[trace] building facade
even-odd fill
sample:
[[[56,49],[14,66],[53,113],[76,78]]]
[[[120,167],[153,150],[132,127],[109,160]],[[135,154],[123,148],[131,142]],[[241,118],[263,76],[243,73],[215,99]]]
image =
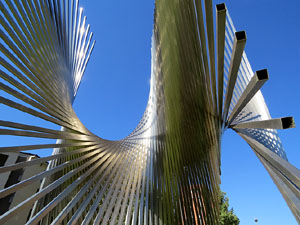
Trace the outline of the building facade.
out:
[[[42,163],[6,172],[0,174],[0,190],[10,187],[42,172],[46,170],[47,166],[47,163]],[[25,200],[39,191],[40,185],[40,181],[33,183],[25,188],[14,193],[10,194],[5,197],[0,199],[0,214],[2,215]],[[37,159],[40,157],[33,154],[23,152],[17,153],[7,152],[9,153],[0,153],[0,167],[3,167]],[[19,214],[4,223],[4,225],[23,225],[29,220],[31,211],[33,204],[25,209]]]

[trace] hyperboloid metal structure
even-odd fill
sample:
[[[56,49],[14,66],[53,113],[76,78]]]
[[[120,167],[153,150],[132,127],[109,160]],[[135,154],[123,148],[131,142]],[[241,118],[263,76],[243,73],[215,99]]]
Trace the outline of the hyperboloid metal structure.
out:
[[[264,69],[253,72],[245,53],[246,35],[245,31],[236,31],[224,4],[217,5],[214,27],[214,8],[211,0],[156,0],[152,44],[152,68],[149,100],[143,116],[136,128],[124,139],[116,141],[105,140],[90,132],[80,121],[73,110],[72,105],[94,45],[89,27],[76,0],[0,0],[0,74],[1,104],[37,118],[23,123],[21,118],[14,118],[10,121],[0,120],[0,135],[22,136],[36,142],[17,145],[13,143],[9,146],[0,148],[0,152],[15,152],[55,148],[52,155],[28,161],[8,164],[0,168],[0,174],[49,161],[47,170],[15,184],[0,190],[0,198],[4,198],[36,182],[41,182],[39,190],[16,206],[0,216],[0,224],[7,222],[28,207],[33,208],[26,224],[186,224],[211,225],[219,223],[220,145],[222,135],[228,127],[237,132],[251,147],[274,181],[298,222],[300,224],[300,171],[289,163],[276,130],[294,127],[293,118],[289,117],[275,119],[271,118],[260,89],[268,79],[268,71]],[[40,144],[40,138],[47,141]]]

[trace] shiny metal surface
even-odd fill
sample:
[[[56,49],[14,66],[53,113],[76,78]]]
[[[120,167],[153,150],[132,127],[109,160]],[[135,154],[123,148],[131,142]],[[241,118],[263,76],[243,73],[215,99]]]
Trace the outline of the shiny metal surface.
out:
[[[290,207],[298,222],[300,221],[300,171],[288,162],[276,129],[293,127],[293,120],[289,126],[281,119],[272,121],[260,90],[267,77],[253,72],[244,51],[246,39],[245,32],[236,32],[225,5],[217,5],[216,37],[214,33],[213,5],[211,0],[179,1],[156,0],[152,44],[152,68],[149,98],[143,117],[135,129],[124,139],[117,141],[105,140],[90,132],[80,121],[73,110],[72,105],[95,43],[92,39],[92,34],[77,0],[12,0],[0,1],[0,75],[1,103],[24,113],[38,118],[42,123],[31,124],[0,120],[0,134],[47,140],[43,143],[2,147],[1,152],[14,152],[54,148],[53,155],[33,160],[0,167],[0,173],[7,172],[48,161],[50,166],[45,171],[0,191],[0,199],[35,182],[42,182],[38,192],[0,216],[0,224],[4,223],[25,208],[31,207],[32,211],[27,224],[204,224],[219,224],[220,145],[222,135],[228,127],[234,129],[252,148],[267,170]]]

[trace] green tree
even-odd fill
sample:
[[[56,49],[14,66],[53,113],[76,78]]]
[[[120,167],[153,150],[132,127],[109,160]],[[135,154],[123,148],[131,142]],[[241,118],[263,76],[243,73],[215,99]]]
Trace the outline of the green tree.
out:
[[[233,208],[229,209],[229,201],[228,197],[227,197],[225,192],[221,192],[220,195],[220,225],[239,225],[240,221],[236,215],[234,213]]]

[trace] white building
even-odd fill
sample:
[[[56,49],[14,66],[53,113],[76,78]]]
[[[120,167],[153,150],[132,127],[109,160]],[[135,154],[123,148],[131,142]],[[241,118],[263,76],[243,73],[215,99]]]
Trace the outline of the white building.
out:
[[[0,173],[0,190],[8,187],[42,172],[47,169],[47,163],[42,163],[8,172]],[[40,186],[40,182],[38,181],[36,182],[21,189],[21,190],[11,194],[3,198],[0,198],[0,215],[4,214],[7,211],[16,206],[21,202],[30,197],[38,191]],[[11,165],[17,163],[33,160],[39,158],[39,156],[33,154],[21,152],[19,153],[4,153],[0,152],[0,167],[5,166]],[[28,219],[31,212],[31,207],[27,207],[26,209],[22,210],[22,212],[16,215],[9,220],[3,225],[21,225],[25,224]]]

